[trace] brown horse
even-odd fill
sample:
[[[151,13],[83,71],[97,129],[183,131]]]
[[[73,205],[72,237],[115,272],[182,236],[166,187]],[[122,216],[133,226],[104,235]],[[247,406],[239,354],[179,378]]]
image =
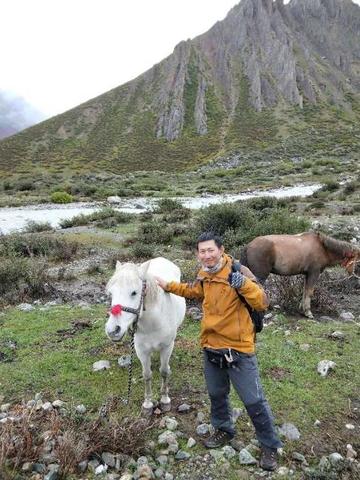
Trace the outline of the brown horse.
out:
[[[302,300],[300,304],[300,308],[308,318],[313,318],[310,305],[315,283],[324,269],[328,267],[340,264],[345,268],[350,275],[354,274],[356,262],[360,257],[360,248],[347,242],[334,239],[321,233],[309,232],[295,235],[270,235],[257,237],[248,244],[242,254],[242,263],[247,266],[256,275],[260,282],[264,283],[270,273],[287,276],[301,274],[305,274],[305,281]]]

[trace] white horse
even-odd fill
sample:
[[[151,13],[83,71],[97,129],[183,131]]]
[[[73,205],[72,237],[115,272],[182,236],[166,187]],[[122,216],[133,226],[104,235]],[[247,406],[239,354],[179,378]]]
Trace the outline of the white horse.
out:
[[[184,318],[185,312],[185,302],[184,298],[165,292],[158,286],[154,276],[158,276],[168,281],[180,281],[180,269],[169,260],[159,257],[146,262],[137,267],[134,263],[116,264],[116,271],[106,286],[106,290],[111,296],[111,307],[105,329],[107,336],[113,341],[120,341],[130,327],[134,327],[137,319],[137,327],[134,339],[136,353],[141,362],[145,384],[145,399],[142,407],[145,413],[151,413],[154,406],[152,398],[151,377],[151,354],[155,351],[160,351],[161,397],[160,401],[163,412],[170,410],[171,402],[168,392],[168,383],[170,372],[169,360],[173,349],[177,330]]]

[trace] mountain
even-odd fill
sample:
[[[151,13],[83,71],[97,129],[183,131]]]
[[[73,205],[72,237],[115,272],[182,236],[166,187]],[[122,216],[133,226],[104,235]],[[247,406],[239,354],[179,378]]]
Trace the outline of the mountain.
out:
[[[10,136],[30,126],[43,120],[44,116],[20,97],[18,97],[5,91],[0,90],[0,139]]]
[[[135,79],[79,106],[0,142],[0,169],[23,172],[49,168],[56,172],[109,171],[115,173],[139,170],[158,170],[179,171],[195,168],[210,161],[244,152],[288,158],[294,155],[304,155],[360,152],[360,7],[349,0],[292,0],[285,6],[282,0],[243,0],[231,10],[223,21],[217,23],[206,33],[177,45],[172,54]]]

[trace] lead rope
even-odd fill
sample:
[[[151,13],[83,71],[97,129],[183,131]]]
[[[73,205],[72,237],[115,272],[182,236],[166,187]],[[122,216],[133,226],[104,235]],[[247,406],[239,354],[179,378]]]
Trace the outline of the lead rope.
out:
[[[137,330],[139,316],[141,307],[144,303],[144,299],[146,291],[146,281],[143,281],[140,303],[136,313],[136,318],[134,322],[131,330],[130,351],[130,363],[128,369],[128,381],[127,396],[124,400],[125,405],[129,405],[130,401],[131,393],[132,379],[133,369],[134,349],[135,351],[134,344],[134,340],[135,334]],[[145,304],[143,309],[145,312]]]

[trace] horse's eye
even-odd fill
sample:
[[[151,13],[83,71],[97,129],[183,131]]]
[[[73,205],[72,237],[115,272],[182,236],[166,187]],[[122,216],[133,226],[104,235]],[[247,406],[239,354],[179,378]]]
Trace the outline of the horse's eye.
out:
[[[131,296],[136,296],[137,292],[136,291],[132,291],[131,294]]]

